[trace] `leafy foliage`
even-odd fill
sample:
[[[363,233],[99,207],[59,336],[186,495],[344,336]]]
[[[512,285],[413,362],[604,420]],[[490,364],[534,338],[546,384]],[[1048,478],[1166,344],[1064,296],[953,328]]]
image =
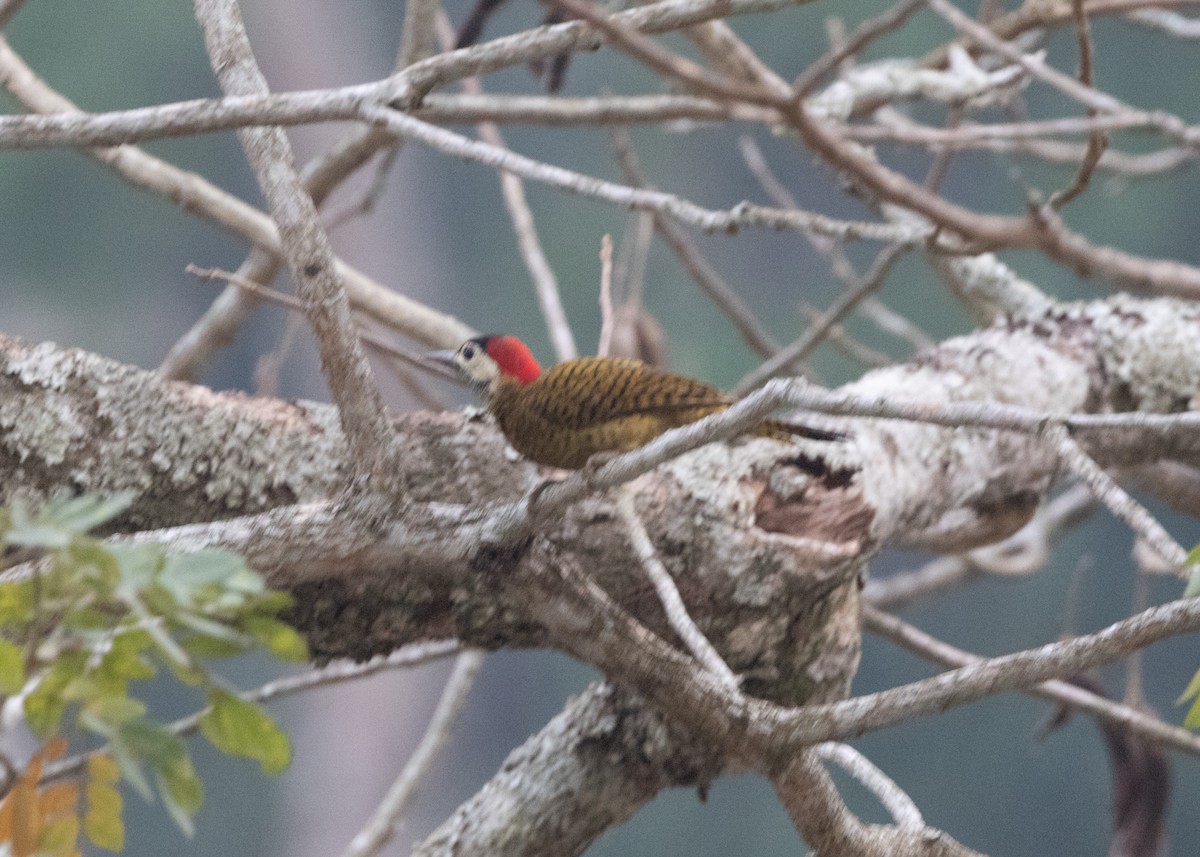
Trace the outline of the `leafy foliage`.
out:
[[[12,782],[0,803],[0,844],[8,843],[15,857],[31,854],[77,855],[79,830],[96,846],[119,852],[124,844],[120,780],[149,800],[157,793],[171,817],[189,834],[205,793],[182,737],[147,715],[146,705],[130,692],[131,685],[156,677],[164,666],[180,681],[198,690],[208,707],[199,715],[200,731],[218,750],[258,761],[266,773],[277,773],[289,764],[292,751],[287,737],[260,706],[237,697],[211,670],[208,662],[263,647],[281,660],[306,661],[308,652],[302,638],[276,615],[292,603],[287,595],[273,591],[237,556],[217,549],[177,555],[154,543],[105,543],[87,533],[128,509],[130,497],[56,500],[37,512],[19,504],[0,512],[0,548],[17,549],[33,570],[0,583],[0,694],[19,698],[29,728],[46,742]],[[45,764],[67,752],[66,735],[80,732],[100,736],[105,748],[88,756],[83,786],[85,809],[79,810],[79,784],[40,785]]]
[[[1192,729],[1200,728],[1200,670],[1193,677],[1177,703],[1182,704],[1191,699],[1192,705],[1185,719],[1185,726]]]
[[[1191,568],[1184,596],[1186,598],[1195,597],[1200,594],[1200,545],[1196,545],[1189,553],[1185,564]]]

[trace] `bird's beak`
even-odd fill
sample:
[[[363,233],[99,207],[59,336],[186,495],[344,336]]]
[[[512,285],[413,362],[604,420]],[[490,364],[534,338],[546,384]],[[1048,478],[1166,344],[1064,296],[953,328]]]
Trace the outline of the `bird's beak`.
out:
[[[456,352],[451,350],[443,350],[441,351],[426,352],[422,355],[426,360],[434,364],[455,369],[457,372],[458,366],[455,360]]]
[[[413,362],[425,371],[449,381],[459,384],[464,384],[467,380],[454,358],[456,351],[437,351],[435,352],[424,352],[414,356]]]

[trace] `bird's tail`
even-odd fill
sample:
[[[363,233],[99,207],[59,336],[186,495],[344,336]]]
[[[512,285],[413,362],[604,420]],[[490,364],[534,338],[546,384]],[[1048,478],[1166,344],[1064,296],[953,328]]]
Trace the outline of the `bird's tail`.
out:
[[[848,439],[848,435],[842,432],[815,428],[810,426],[775,420],[770,420],[763,423],[753,434],[759,436],[787,442],[797,437],[822,442],[839,442]]]

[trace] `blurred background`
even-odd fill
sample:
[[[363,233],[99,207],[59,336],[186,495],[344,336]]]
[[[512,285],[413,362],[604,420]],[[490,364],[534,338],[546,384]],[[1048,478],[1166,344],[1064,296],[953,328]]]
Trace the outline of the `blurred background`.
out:
[[[51,340],[152,369],[213,300],[219,288],[184,273],[186,264],[236,269],[248,249],[242,240],[122,181],[85,155],[70,151],[0,152],[0,330],[34,341]],[[448,662],[291,698],[273,707],[294,738],[296,761],[277,779],[195,744],[209,796],[189,842],[158,808],[127,795],[129,855],[326,855],[340,852],[369,815],[421,735],[449,667]],[[995,854],[1105,854],[1110,834],[1110,773],[1101,737],[1085,718],[1038,742],[1048,704],[1009,694],[865,737],[854,743],[913,797],[929,821],[975,849]],[[483,330],[518,333],[546,363],[553,353],[492,171],[411,145],[402,148],[372,214],[347,219],[331,232],[338,255],[383,283]],[[88,111],[134,107],[218,95],[189,3],[28,3],[6,30],[8,43],[52,86]],[[1062,541],[1050,566],[1027,578],[991,578],[908,605],[904,617],[955,646],[997,655],[1101,627],[1130,613],[1133,588],[1130,533],[1103,513]],[[597,676],[564,656],[540,651],[490,654],[449,747],[424,783],[408,821],[387,853],[403,854],[489,778],[507,754]],[[399,41],[404,5],[368,0],[332,4],[301,0],[247,0],[243,7],[254,48],[273,90],[330,87],[386,77]],[[633,129],[646,180],[712,208],[768,199],[738,154],[738,136],[750,133],[802,207],[846,218],[866,215],[806,153],[760,128],[699,126],[684,134],[656,127]],[[693,790],[669,792],[590,849],[593,855],[795,855],[797,837],[765,780],[738,775],[717,781],[703,804]],[[840,292],[826,261],[797,233],[746,231],[736,237],[692,235],[715,265],[783,343],[794,339],[806,325],[801,305],[827,306]],[[1067,212],[1068,222],[1098,242],[1195,263],[1196,172],[1190,168],[1132,183],[1099,179]],[[648,257],[644,302],[665,331],[670,367],[728,388],[758,360],[660,243]],[[528,197],[581,351],[593,352],[599,329],[599,246],[606,232],[619,241],[630,220],[623,210],[529,185]],[[1140,107],[1165,109],[1195,120],[1193,88],[1171,84],[1195,73],[1195,48],[1125,22],[1095,21],[1098,85]],[[825,50],[825,17],[840,14],[850,27],[887,3],[844,0],[736,19],[731,24],[781,75],[795,75]],[[944,187],[949,197],[993,211],[1020,212],[1029,188],[1062,188],[1073,172],[978,152],[955,158]],[[896,266],[879,297],[936,340],[968,331],[973,324],[917,255]],[[233,133],[149,143],[145,149],[261,206],[261,198]],[[619,181],[608,136],[595,130],[503,128],[511,149],[593,175]],[[255,364],[280,344],[285,315],[265,305],[201,379],[212,388],[255,390]],[[1145,653],[1145,684],[1150,703],[1173,723],[1184,717],[1173,702],[1200,663],[1195,639],[1175,639]],[[661,85],[631,62],[606,51],[576,56],[567,75],[566,94],[657,92]],[[866,693],[932,674],[918,659],[868,635],[854,691]],[[1200,785],[1197,760],[1176,756],[1170,854],[1200,854],[1200,832],[1187,810]],[[1091,298],[1108,292],[1028,253],[1004,255],[1021,274],[1061,299]],[[302,332],[281,368],[279,395],[327,400],[311,341]],[[918,55],[952,36],[941,20],[925,14],[869,50],[868,57]],[[543,10],[528,0],[511,0],[488,25],[488,36],[535,26]],[[289,131],[301,164],[324,150],[346,131],[331,125]],[[852,380],[864,368],[827,346],[812,361],[827,385]],[[896,358],[908,356],[908,346],[856,316],[845,327],[864,343]],[[487,78],[487,91],[537,93],[542,88],[523,66]],[[359,204],[375,177],[368,169],[325,206],[333,218]],[[1049,40],[1050,59],[1061,69],[1075,69],[1075,35],[1063,31]],[[1198,522],[1152,508],[1185,547],[1200,541]],[[919,566],[927,557],[888,552],[871,569],[879,577]],[[225,674],[245,688],[265,680],[264,665],[251,659],[232,664]],[[925,152],[888,150],[889,162],[919,177],[930,162]],[[885,818],[869,796],[846,781],[847,800],[870,821]],[[164,717],[189,713],[200,700],[161,694],[155,705]],[[1027,99],[1032,115],[1064,108],[1036,88]],[[1176,581],[1152,581],[1153,603],[1179,596]],[[468,12],[466,0],[447,0],[445,10],[456,23]],[[860,271],[879,247],[849,246]],[[394,408],[414,407],[384,375]],[[1101,677],[1120,696],[1123,672],[1114,668]],[[1119,145],[1135,151],[1151,143],[1127,134]],[[7,113],[23,109],[4,93],[0,103]],[[467,400],[459,391],[439,391],[458,404]]]

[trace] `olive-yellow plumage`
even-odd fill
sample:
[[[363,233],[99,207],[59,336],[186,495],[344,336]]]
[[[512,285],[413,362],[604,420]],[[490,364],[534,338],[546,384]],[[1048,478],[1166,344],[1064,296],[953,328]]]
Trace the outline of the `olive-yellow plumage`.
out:
[[[543,372],[525,345],[512,336],[485,336],[466,341],[450,358],[460,371],[487,396],[488,407],[511,446],[526,458],[538,463],[568,469],[580,468],[597,452],[622,452],[636,449],[671,428],[685,425],[727,408],[735,400],[708,384],[652,367],[637,360],[585,357],[562,362]],[[769,420],[756,428],[751,434],[785,440],[794,434],[820,440],[838,440],[839,434]]]

